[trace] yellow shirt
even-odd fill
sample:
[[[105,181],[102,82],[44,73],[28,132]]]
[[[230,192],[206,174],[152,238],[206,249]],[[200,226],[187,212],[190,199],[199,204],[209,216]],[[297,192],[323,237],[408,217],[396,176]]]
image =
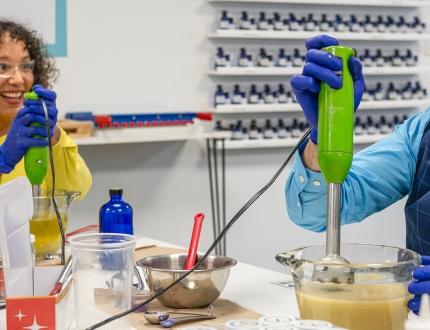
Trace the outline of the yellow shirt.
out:
[[[57,143],[53,147],[53,157],[56,179],[55,186],[55,190],[78,191],[80,193],[79,199],[83,198],[87,193],[92,183],[92,176],[85,162],[79,154],[77,144],[61,129],[61,133],[60,138]],[[23,158],[10,173],[3,173],[0,177],[0,185],[21,176],[26,176]],[[52,187],[52,178],[50,166],[49,165],[47,175],[42,185],[42,190],[50,190]],[[0,137],[0,144],[3,144],[6,138],[6,134]]]

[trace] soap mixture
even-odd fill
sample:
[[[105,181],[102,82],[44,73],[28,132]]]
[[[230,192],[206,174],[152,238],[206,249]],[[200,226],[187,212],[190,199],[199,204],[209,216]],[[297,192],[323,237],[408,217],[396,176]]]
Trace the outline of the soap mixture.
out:
[[[44,218],[30,219],[30,232],[35,235],[35,253],[38,258],[43,257],[47,254],[55,254],[61,247],[61,236],[57,219],[54,215],[54,217]],[[68,218],[62,214],[63,227],[66,231],[68,223]]]
[[[404,330],[403,326],[408,314],[407,303],[412,296],[407,292],[407,283],[363,284],[363,282],[355,284],[339,284],[329,283],[309,282],[302,285],[296,292],[301,318],[306,319],[315,319],[326,320],[338,326],[353,330]]]

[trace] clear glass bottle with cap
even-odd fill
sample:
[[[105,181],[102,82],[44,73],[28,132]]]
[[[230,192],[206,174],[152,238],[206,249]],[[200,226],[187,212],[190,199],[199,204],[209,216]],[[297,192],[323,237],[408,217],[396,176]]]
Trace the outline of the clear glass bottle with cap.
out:
[[[109,189],[110,200],[101,207],[99,213],[99,231],[102,233],[116,233],[133,234],[133,210],[131,206],[122,199],[123,189],[117,188]]]

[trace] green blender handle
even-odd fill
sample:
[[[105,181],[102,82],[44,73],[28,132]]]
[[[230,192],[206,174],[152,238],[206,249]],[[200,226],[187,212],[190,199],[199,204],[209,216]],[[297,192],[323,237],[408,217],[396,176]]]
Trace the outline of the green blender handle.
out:
[[[341,59],[343,64],[343,70],[338,73],[342,81],[342,87],[339,89],[333,89],[326,82],[321,83],[321,89],[318,98],[318,160],[320,168],[326,182],[339,184],[344,181],[350,169],[352,163],[353,151],[354,113],[354,91],[353,80],[350,72],[348,63],[350,58],[355,55],[354,49],[342,46],[330,46],[322,49]]]
[[[48,168],[48,147],[30,147],[27,151],[24,157],[24,161],[25,171],[28,178],[31,184],[38,186],[42,184],[45,178]],[[24,99],[27,100],[31,99],[35,100],[39,99],[38,95],[34,92],[29,92],[24,94]],[[32,123],[31,126],[42,126],[41,124],[37,123]],[[42,137],[38,136],[33,137],[43,139]]]

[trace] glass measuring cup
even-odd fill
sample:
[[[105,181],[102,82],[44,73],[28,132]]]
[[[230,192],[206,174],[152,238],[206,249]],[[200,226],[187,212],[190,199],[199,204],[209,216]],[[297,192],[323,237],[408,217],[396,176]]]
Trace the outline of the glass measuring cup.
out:
[[[76,325],[78,329],[84,329],[117,313],[123,312],[130,308],[132,303],[132,293],[134,266],[134,250],[136,239],[134,235],[107,233],[94,233],[77,235],[69,239],[72,256],[72,265],[75,307]],[[102,328],[108,329],[120,329],[120,323],[125,320],[118,320]]]
[[[59,256],[59,251],[61,247],[61,236],[56,213],[50,192],[47,192],[40,196],[33,197],[33,216],[30,222],[30,233],[35,235],[35,253],[37,259],[51,259]],[[79,192],[70,191],[59,191],[55,191],[55,200],[62,220],[64,231],[66,234],[68,225],[68,211],[71,203],[79,194]]]
[[[403,325],[408,313],[407,302],[412,296],[408,292],[407,287],[412,277],[412,270],[420,264],[420,256],[413,251],[396,247],[377,245],[355,244],[342,244],[340,253],[351,263],[343,265],[323,264],[318,261],[325,255],[325,245],[304,247],[287,252],[278,254],[275,258],[282,264],[289,267],[294,279],[296,296],[301,318],[325,320],[338,326],[353,330],[403,330]],[[322,283],[313,279],[313,274],[316,269],[322,268],[328,269],[336,266],[335,271],[353,272],[354,278],[354,283]]]

